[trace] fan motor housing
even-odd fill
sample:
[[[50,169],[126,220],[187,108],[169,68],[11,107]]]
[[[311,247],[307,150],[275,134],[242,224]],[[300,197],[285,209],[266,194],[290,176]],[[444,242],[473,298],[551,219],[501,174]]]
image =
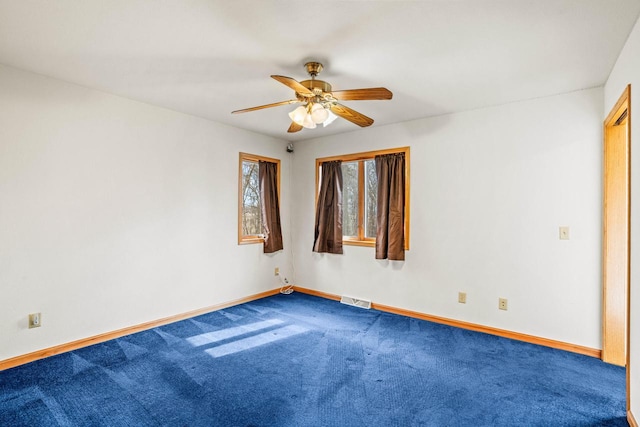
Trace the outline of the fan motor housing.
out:
[[[325,93],[330,93],[332,89],[331,85],[325,81],[313,79],[311,80],[305,80],[300,82],[300,84],[306,87],[315,93],[319,95],[317,89]]]

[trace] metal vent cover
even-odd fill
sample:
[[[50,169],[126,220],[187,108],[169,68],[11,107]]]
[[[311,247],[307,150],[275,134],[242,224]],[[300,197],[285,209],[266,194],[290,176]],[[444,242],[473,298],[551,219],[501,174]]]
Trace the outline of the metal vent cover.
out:
[[[347,296],[342,296],[340,302],[344,304],[350,305],[362,308],[369,309],[371,308],[371,301],[356,298]]]

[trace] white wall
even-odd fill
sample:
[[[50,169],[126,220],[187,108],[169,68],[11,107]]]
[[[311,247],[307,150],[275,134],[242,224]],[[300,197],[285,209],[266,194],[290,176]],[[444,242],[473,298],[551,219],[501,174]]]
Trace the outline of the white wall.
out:
[[[285,142],[36,75],[0,66],[0,360],[67,342],[255,294],[279,286],[273,275],[274,266],[290,271],[289,188],[290,157],[285,151]],[[238,153],[243,151],[282,159],[282,194],[285,252],[264,256],[261,245],[237,245],[237,187]],[[42,311],[43,327],[27,330],[27,314]]]
[[[295,148],[292,195],[297,202],[292,207],[296,285],[335,294],[367,298],[377,303],[601,349],[601,186],[603,89],[596,88],[572,93],[484,109],[402,123],[298,143]],[[312,254],[314,210],[315,158],[401,146],[411,146],[411,247],[404,262],[375,261],[373,248],[346,246],[344,255]],[[559,240],[559,226],[571,226],[569,242]],[[509,311],[498,311],[498,297],[508,298]],[[467,304],[457,303],[457,291],[467,291]]]
[[[630,318],[631,324],[630,329],[632,337],[630,343],[630,382],[631,408],[636,420],[640,422],[640,344],[638,340],[640,328],[640,218],[638,214],[640,207],[640,104],[639,100],[640,90],[640,19],[635,25],[613,69],[605,86],[605,98],[603,116],[603,120],[613,107],[628,84],[632,84],[631,93],[631,200],[631,288],[630,295],[631,313]]]

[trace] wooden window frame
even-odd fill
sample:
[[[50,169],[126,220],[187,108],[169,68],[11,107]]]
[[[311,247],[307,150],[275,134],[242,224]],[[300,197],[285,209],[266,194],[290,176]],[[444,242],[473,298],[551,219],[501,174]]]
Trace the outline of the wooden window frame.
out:
[[[323,162],[335,161],[339,160],[343,162],[358,162],[358,236],[343,236],[343,244],[358,246],[375,247],[375,238],[368,238],[364,236],[364,196],[365,192],[364,173],[364,160],[374,160],[376,155],[381,155],[399,153],[405,153],[405,211],[404,232],[405,250],[409,250],[410,234],[410,147],[401,147],[389,149],[379,150],[320,158],[317,158],[315,167],[316,171],[315,192],[316,209],[321,175],[321,166]]]
[[[264,243],[264,236],[260,235],[244,235],[242,229],[243,200],[242,196],[243,184],[243,170],[242,166],[244,161],[259,162],[260,160],[277,164],[277,187],[278,199],[280,199],[281,164],[279,159],[262,156],[241,152],[239,154],[238,179],[238,245],[247,244]]]

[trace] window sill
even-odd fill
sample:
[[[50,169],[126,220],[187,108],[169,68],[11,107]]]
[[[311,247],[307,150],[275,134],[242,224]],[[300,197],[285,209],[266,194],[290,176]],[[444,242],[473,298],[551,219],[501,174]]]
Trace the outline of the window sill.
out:
[[[243,237],[245,238],[240,238],[238,242],[239,245],[249,244],[253,244],[264,243],[264,238],[262,237]]]
[[[355,239],[351,239],[343,238],[343,245],[358,246],[366,247],[370,247],[374,248],[376,244],[375,240],[368,240],[364,241]],[[404,250],[407,251],[409,250],[409,246],[408,242],[405,241],[405,245]]]
[[[351,239],[343,238],[343,245],[363,246],[366,247],[375,247],[375,240],[363,240]]]

